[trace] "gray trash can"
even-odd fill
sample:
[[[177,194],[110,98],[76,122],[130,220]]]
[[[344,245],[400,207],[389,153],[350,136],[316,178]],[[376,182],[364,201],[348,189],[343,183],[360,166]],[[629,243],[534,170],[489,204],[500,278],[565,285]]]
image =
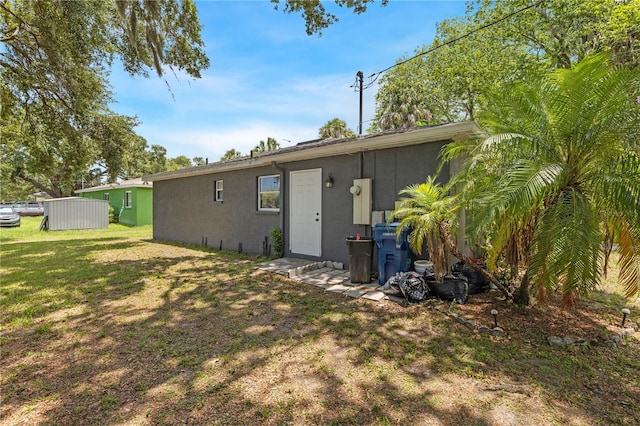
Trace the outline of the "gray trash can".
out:
[[[348,237],[346,243],[349,249],[349,262],[350,280],[354,283],[369,283],[371,280],[374,239],[370,237],[361,237],[358,239],[355,237]]]

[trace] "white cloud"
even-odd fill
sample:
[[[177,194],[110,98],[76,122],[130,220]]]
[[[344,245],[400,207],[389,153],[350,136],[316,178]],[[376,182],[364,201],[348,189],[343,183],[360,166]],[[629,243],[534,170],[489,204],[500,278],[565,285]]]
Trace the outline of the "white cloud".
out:
[[[329,120],[335,117],[343,119],[353,131],[357,132],[359,108],[359,94],[349,87],[354,76],[340,74],[314,77],[300,76],[277,82],[267,88],[244,87],[229,79],[204,77],[201,84],[188,90],[173,89],[177,102],[157,103],[154,110],[145,109],[137,112],[143,124],[137,130],[151,144],[158,144],[167,148],[169,158],[184,154],[190,158],[196,156],[209,157],[210,161],[218,160],[228,149],[234,148],[246,154],[260,141],[272,136],[285,146],[285,139],[297,142],[316,138],[319,128]],[[374,112],[373,98],[375,94],[375,87],[364,92],[364,120],[370,119]],[[222,89],[218,81],[230,80]],[[162,96],[171,97],[166,91]],[[365,123],[364,130],[369,126]]]
[[[300,126],[286,127],[277,123],[255,121],[246,123],[241,127],[202,127],[195,129],[176,127],[170,129],[154,126],[146,126],[141,133],[147,140],[149,144],[158,144],[167,148],[167,157],[174,157],[185,154],[189,159],[197,156],[208,158],[210,162],[218,161],[228,149],[235,149],[247,155],[261,140],[265,140],[269,137],[274,137],[279,143],[282,148],[301,141],[317,138],[317,128]]]

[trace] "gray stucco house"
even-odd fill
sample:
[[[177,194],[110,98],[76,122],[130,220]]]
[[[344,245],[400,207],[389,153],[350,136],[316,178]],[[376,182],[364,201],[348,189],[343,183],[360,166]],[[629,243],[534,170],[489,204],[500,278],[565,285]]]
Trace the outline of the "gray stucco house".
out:
[[[385,222],[385,212],[393,210],[400,190],[411,184],[420,183],[436,171],[440,149],[450,141],[468,139],[480,134],[480,128],[473,122],[463,122],[372,134],[354,138],[315,140],[248,157],[146,176],[144,180],[153,182],[153,239],[188,243],[213,247],[262,254],[265,238],[270,239],[270,231],[277,226],[283,232],[285,256],[342,262],[348,266],[347,236],[373,236],[372,230],[375,223]],[[450,170],[443,170],[443,178],[448,179]]]

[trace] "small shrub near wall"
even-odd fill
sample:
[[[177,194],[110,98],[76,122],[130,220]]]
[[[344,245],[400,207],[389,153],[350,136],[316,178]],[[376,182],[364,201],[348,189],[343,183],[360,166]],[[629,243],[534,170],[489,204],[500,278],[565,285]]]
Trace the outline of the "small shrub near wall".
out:
[[[278,258],[282,257],[283,253],[284,246],[283,241],[282,232],[280,228],[273,228],[271,231],[272,246],[274,254],[274,257]]]
[[[109,217],[109,223],[117,223],[119,222],[119,218],[114,208],[110,205],[109,206],[109,213],[108,211]]]

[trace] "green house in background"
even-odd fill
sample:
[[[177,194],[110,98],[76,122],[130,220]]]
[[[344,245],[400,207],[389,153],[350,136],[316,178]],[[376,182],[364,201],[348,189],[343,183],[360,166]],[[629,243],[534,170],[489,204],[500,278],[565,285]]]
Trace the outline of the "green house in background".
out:
[[[153,223],[153,185],[139,178],[130,180],[77,190],[75,192],[82,197],[103,200],[107,200],[113,208],[119,223],[134,226],[148,225]]]

